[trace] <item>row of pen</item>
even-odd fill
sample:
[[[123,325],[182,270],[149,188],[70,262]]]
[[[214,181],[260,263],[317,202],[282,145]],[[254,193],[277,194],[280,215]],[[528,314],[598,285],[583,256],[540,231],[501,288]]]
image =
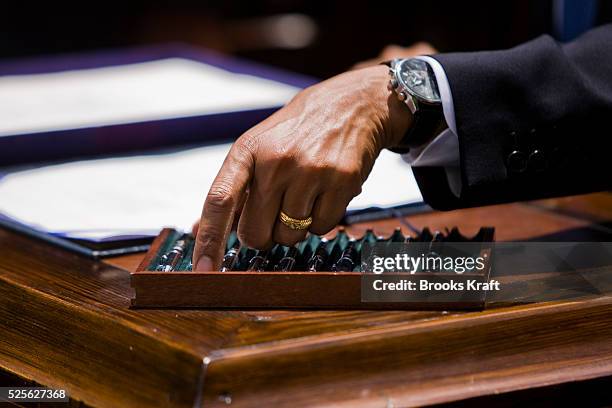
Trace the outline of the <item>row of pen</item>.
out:
[[[360,237],[352,237],[343,229],[339,229],[336,235],[332,238],[324,238],[311,234],[303,241],[291,247],[276,245],[270,250],[256,250],[241,246],[235,234],[231,235],[228,241],[225,255],[223,259],[220,271],[278,271],[282,272],[291,271],[335,271],[340,272],[359,271],[361,266],[361,255],[364,244],[416,242],[431,243],[441,242],[450,239],[456,242],[464,239],[455,228],[445,234],[438,231],[432,232],[426,228],[412,236],[405,236],[399,227],[390,236],[378,236],[370,228]]]
[[[241,245],[234,231],[227,240],[225,255],[220,270],[224,272],[229,271],[337,271],[360,271],[362,250],[365,244],[373,246],[378,243],[388,247],[390,243],[413,243],[429,253],[434,252],[444,242],[459,242],[478,241],[484,237],[484,228],[473,238],[469,239],[460,234],[456,227],[443,233],[439,231],[431,232],[427,227],[413,235],[405,236],[399,227],[389,236],[376,235],[370,228],[360,237],[351,236],[341,227],[333,238],[326,238],[311,234],[303,241],[291,247],[276,245],[271,250],[256,250]],[[169,239],[154,264],[153,270],[165,272],[192,270],[191,260],[194,244],[193,235],[176,233]]]
[[[372,249],[369,256],[397,252],[399,243],[410,243],[406,248],[415,252],[438,256],[442,253],[450,254],[457,249],[455,245],[449,246],[445,243],[475,243],[492,242],[494,238],[494,227],[482,227],[476,235],[470,238],[463,236],[456,227],[449,230],[431,232],[427,227],[406,237],[398,227],[391,235],[385,236],[376,235],[370,228],[360,237],[351,236],[341,227],[332,239],[311,234],[303,241],[291,247],[276,245],[271,250],[256,250],[241,245],[235,232],[231,233],[226,244],[226,250],[220,270],[224,272],[231,271],[337,271],[361,271],[361,259],[364,246],[368,245]],[[159,250],[158,256],[152,261],[151,270],[164,272],[193,270],[191,261],[194,245],[194,237],[190,234],[185,234],[174,230]]]

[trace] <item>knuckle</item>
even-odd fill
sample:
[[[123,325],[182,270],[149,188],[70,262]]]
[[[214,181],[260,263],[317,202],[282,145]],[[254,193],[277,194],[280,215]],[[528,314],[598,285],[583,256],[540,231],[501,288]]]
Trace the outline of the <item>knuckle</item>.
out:
[[[361,186],[362,182],[362,177],[361,170],[354,166],[338,166],[336,170],[337,177],[339,178],[339,181],[345,185],[356,186]]]
[[[324,235],[331,231],[334,227],[335,227],[336,223],[326,222],[328,223],[322,222],[313,222],[309,229],[310,232],[317,235]]]
[[[337,163],[333,163],[319,157],[302,157],[299,161],[297,168],[303,175],[307,176],[311,176],[317,178],[322,178],[330,176],[333,176],[336,171]]]
[[[223,235],[220,231],[216,229],[211,227],[197,234],[196,239],[196,243],[197,241],[199,247],[206,251],[219,246],[219,244],[222,240]]]
[[[259,143],[259,138],[254,135],[249,133],[245,133],[236,141],[232,147],[233,153],[242,156],[250,154],[256,151]]]
[[[296,157],[290,152],[288,147],[284,145],[269,145],[266,154],[259,155],[258,159],[258,163],[261,167],[261,168],[267,172],[277,172],[290,169],[296,166]]]
[[[227,181],[222,181],[214,184],[209,191],[206,200],[207,208],[215,210],[216,209],[226,209],[231,207],[236,203],[232,194],[231,182]]]
[[[289,103],[298,101],[301,99],[306,98],[311,95],[315,92],[317,88],[316,85],[311,85],[297,93],[290,101],[291,102]]]
[[[354,197],[358,196],[362,191],[362,187],[361,183],[354,183],[351,189],[347,191],[349,194],[349,201]]]
[[[249,248],[260,250],[268,249],[272,246],[272,242],[270,238],[262,234],[250,229],[239,226],[237,234],[240,242],[242,244]]]
[[[331,172],[335,167],[335,165],[326,161],[322,160],[315,160],[311,159],[311,160],[306,161],[305,166],[309,171],[319,174],[327,174]]]
[[[318,235],[325,235],[338,225],[338,224],[342,219],[344,217],[349,200],[344,199],[343,197],[337,196],[332,207],[328,206],[324,212],[320,208],[313,216],[313,222],[308,231]]]
[[[297,161],[295,157],[286,150],[288,149],[284,146],[275,146],[274,150],[274,154],[268,159],[268,163],[273,166],[279,169],[287,169],[295,166]]]

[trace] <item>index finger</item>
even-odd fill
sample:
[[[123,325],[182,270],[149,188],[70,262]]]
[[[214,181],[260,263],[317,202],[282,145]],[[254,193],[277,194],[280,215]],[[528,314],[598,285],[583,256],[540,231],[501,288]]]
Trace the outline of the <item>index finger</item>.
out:
[[[217,270],[220,266],[227,238],[231,230],[232,224],[236,209],[245,193],[249,184],[254,166],[253,156],[248,148],[238,141],[230,150],[206,197],[196,239],[193,255],[194,270],[203,271]]]

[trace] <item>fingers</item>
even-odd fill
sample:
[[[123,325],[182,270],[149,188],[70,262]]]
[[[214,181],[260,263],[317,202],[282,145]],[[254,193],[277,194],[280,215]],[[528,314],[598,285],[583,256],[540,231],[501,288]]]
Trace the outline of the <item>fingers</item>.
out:
[[[204,271],[217,270],[220,265],[227,238],[231,230],[234,214],[242,199],[252,176],[254,160],[250,151],[245,145],[237,142],[231,149],[211,187],[205,201],[201,219],[199,223],[193,257],[194,270]]]
[[[341,221],[345,214],[346,210],[351,198],[345,196],[337,192],[327,192],[320,195],[317,199],[313,207],[312,213],[313,221],[310,227],[309,231],[318,235],[324,235],[330,231]]]
[[[232,231],[236,229],[239,221],[240,215],[244,206],[244,204],[248,195],[248,188],[246,193],[242,195],[242,198],[237,207],[234,216],[233,222],[231,227]],[[199,217],[198,220],[194,223],[192,227],[191,232],[194,237],[197,237],[198,229],[199,231],[199,225],[201,220]]]
[[[280,207],[280,200],[282,196],[282,190],[264,179],[254,177],[249,189],[249,193],[243,208],[238,225],[238,236],[241,243],[249,247],[257,249],[269,249],[273,244],[273,229]]]
[[[195,237],[197,237],[197,233],[199,228],[200,219],[198,219],[194,224],[192,227],[192,235]]]
[[[280,210],[292,218],[299,219],[306,219],[311,215],[315,199],[318,193],[317,189],[308,183],[292,182],[283,196],[282,204],[279,211],[276,215],[273,237],[274,241],[283,245],[290,246],[304,239],[309,230],[294,230],[285,225],[279,220]]]
[[[235,231],[237,230],[239,221],[249,194],[249,189],[247,188],[246,192],[243,194],[235,210],[232,224],[231,229],[231,231]]]

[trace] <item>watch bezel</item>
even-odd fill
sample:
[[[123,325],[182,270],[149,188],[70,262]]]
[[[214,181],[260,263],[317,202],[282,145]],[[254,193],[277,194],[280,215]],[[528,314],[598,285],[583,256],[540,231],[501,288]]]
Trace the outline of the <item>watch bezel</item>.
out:
[[[435,75],[429,63],[421,59],[415,58],[409,58],[405,59],[400,59],[393,61],[392,67],[394,74],[394,78],[397,84],[395,90],[398,95],[403,91],[413,98],[413,103],[417,109],[419,103],[424,103],[430,105],[437,105],[441,104],[441,98],[439,89]],[[435,86],[438,96],[436,99],[426,97],[416,92],[407,84],[402,79],[400,73],[401,69],[411,60],[417,60],[425,64],[432,86]],[[409,104],[408,99],[410,98],[406,98],[407,104]]]

